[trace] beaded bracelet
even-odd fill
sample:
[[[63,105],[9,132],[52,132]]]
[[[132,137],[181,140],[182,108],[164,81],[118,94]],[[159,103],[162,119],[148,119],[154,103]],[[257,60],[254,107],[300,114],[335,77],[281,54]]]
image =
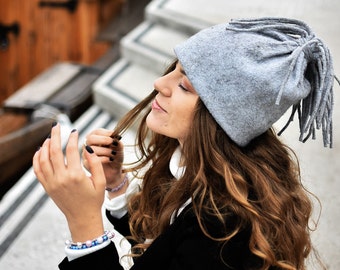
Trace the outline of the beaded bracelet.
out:
[[[125,176],[123,180],[117,187],[113,188],[106,187],[105,190],[109,192],[116,192],[122,189],[122,188],[126,183],[128,181],[128,177],[126,173]]]
[[[68,240],[65,242],[66,247],[70,249],[77,250],[90,248],[101,244],[113,238],[114,236],[114,235],[113,231],[105,231],[103,235],[99,237],[92,240],[89,240],[85,242],[77,242],[75,243]]]

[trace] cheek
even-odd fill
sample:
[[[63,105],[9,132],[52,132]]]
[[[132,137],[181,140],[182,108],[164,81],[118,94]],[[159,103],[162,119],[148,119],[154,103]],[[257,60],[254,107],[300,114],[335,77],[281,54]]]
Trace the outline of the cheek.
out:
[[[184,110],[178,113],[176,118],[174,122],[176,123],[177,129],[178,130],[183,134],[187,134],[192,125],[194,114],[193,112],[194,110],[193,106],[192,108]]]
[[[192,125],[193,118],[192,116],[188,116],[184,118],[183,118],[181,122],[180,121],[182,128],[183,126],[183,131],[185,131],[185,133],[189,133],[188,132]]]

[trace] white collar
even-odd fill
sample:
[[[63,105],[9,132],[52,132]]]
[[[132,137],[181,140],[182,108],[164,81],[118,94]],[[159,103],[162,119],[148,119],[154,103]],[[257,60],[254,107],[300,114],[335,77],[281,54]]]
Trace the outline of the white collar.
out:
[[[169,168],[172,174],[177,180],[181,178],[183,175],[185,171],[186,166],[180,166],[181,156],[181,149],[179,145],[174,152],[170,160],[169,164]],[[173,223],[175,219],[184,209],[187,205],[191,203],[191,198],[189,198],[178,210],[176,216],[176,210],[172,215],[170,220],[170,224],[172,224]]]
[[[185,171],[185,167],[184,166],[180,166],[181,156],[182,155],[180,146],[178,146],[174,152],[170,160],[169,164],[169,168],[171,173],[177,180],[181,178],[183,175]]]

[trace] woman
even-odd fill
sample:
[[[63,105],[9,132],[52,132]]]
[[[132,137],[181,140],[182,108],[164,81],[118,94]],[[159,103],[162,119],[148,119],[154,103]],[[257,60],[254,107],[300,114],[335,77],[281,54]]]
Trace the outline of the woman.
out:
[[[315,36],[307,25],[300,21],[280,18],[264,18],[252,20],[238,20],[203,30],[175,48],[178,59],[154,85],[154,91],[123,118],[114,131],[100,129],[88,134],[83,158],[84,165],[91,173],[90,177],[81,169],[81,159],[77,150],[78,134],[76,130],[71,133],[66,150],[66,163],[60,145],[60,126],[54,124],[50,136],[34,156],[33,162],[35,173],[47,192],[66,216],[73,241],[65,247],[67,258],[59,265],[60,269],[75,269],[94,266],[104,269],[123,269],[118,253],[121,249],[110,241],[116,237],[113,232],[104,232],[101,209],[105,196],[106,215],[117,231],[128,238],[132,248],[124,253],[134,259],[132,269],[306,269],[305,260],[312,249],[308,224],[312,207],[308,194],[301,183],[298,164],[292,151],[279,140],[271,126],[292,106],[292,119],[295,113],[299,113],[300,129],[300,140],[305,141],[321,127],[325,146],[332,146],[332,140],[333,72],[330,54],[323,42]],[[123,168],[123,145],[119,138],[136,121],[140,122],[137,135],[139,160],[128,168]],[[141,184],[132,175],[143,178]]]

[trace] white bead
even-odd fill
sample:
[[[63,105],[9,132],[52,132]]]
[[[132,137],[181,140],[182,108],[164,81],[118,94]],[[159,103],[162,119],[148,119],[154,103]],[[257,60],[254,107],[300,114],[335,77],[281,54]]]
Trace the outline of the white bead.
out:
[[[86,241],[85,243],[87,247],[91,247],[92,245],[92,241],[90,240]]]
[[[98,244],[104,243],[103,242],[103,238],[102,237],[98,237],[97,240]]]
[[[110,239],[114,237],[114,233],[111,231],[110,230],[107,234],[107,237]]]

